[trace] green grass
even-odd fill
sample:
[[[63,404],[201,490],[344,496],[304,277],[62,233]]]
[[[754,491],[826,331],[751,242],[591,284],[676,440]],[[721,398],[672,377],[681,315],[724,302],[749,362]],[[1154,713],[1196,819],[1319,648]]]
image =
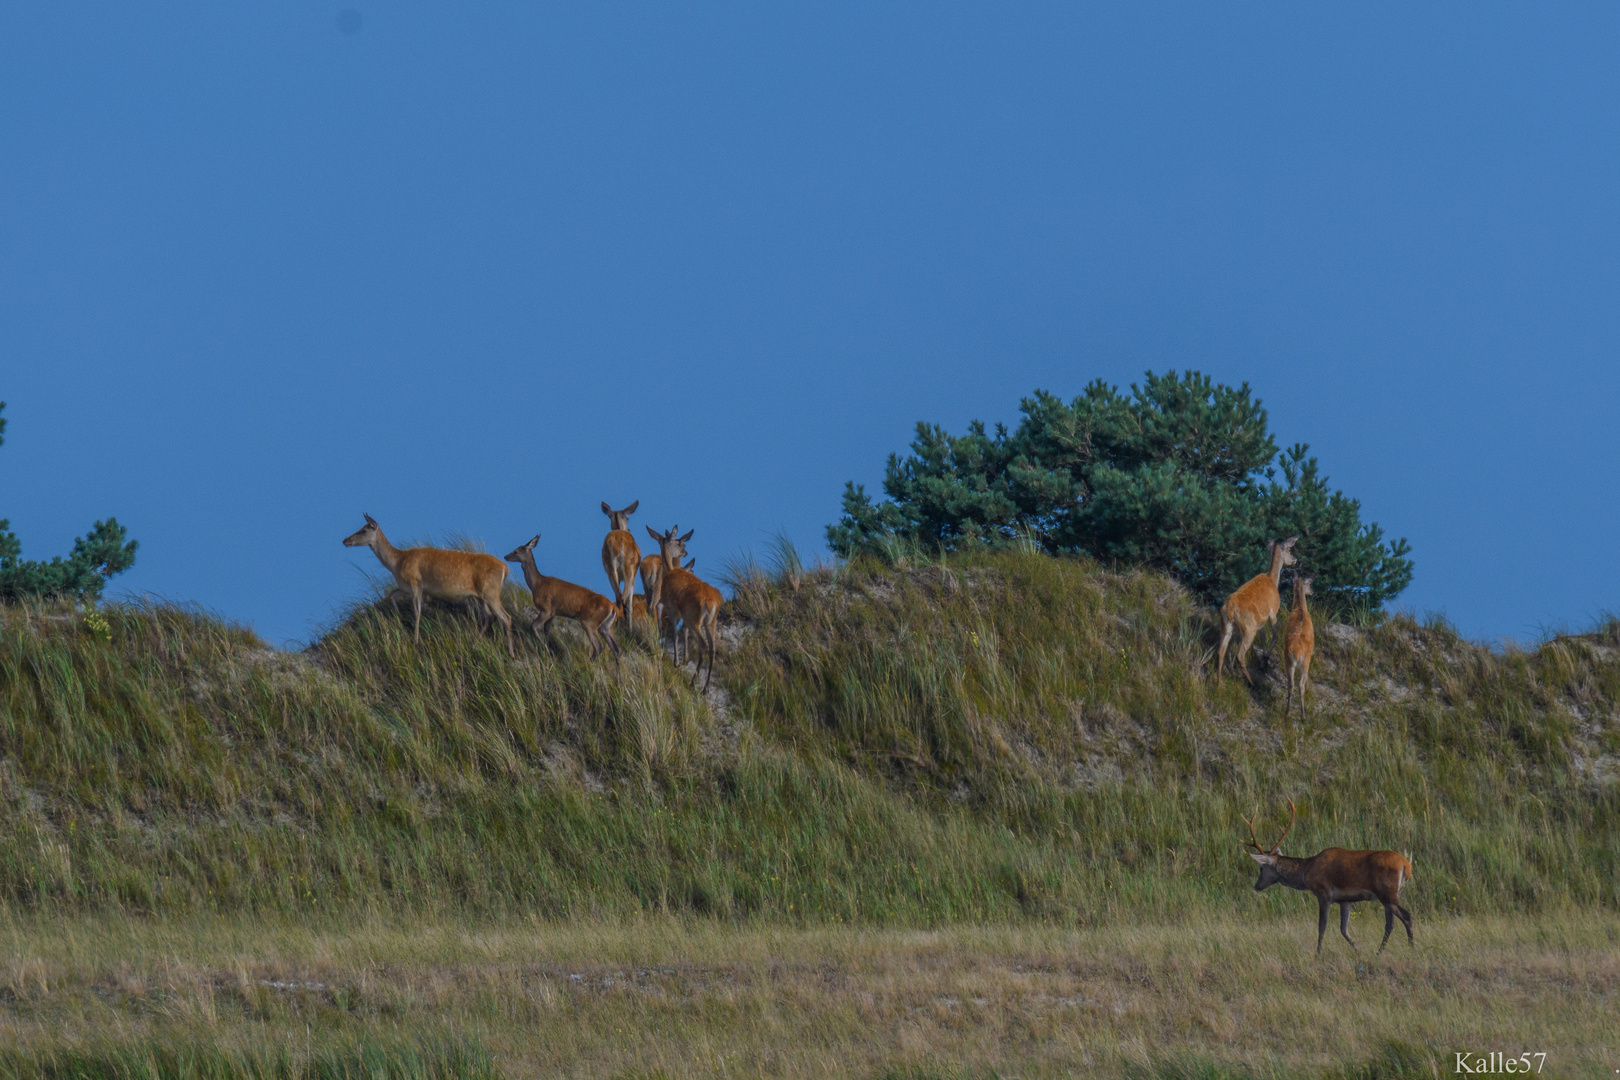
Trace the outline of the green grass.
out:
[[[107,604],[103,632],[76,613],[6,608],[0,633],[0,903],[15,912],[404,914],[467,917],[624,918],[657,913],[746,921],[933,926],[989,919],[1074,926],[1298,911],[1297,895],[1253,894],[1237,816],[1262,805],[1262,831],[1280,829],[1291,797],[1301,813],[1286,850],[1306,854],[1329,845],[1405,849],[1417,868],[1406,898],[1419,924],[1440,914],[1614,909],[1619,865],[1620,625],[1501,654],[1464,641],[1444,622],[1395,617],[1363,628],[1318,628],[1317,695],[1307,718],[1284,716],[1281,685],[1262,654],[1251,658],[1257,686],[1212,678],[1213,617],[1165,578],[1025,553],[909,566],[750,569],[725,614],[717,693],[705,700],[642,638],[622,664],[591,662],[579,640],[550,652],[527,637],[517,664],[459,608],[429,608],[419,648],[393,606],[360,605],[303,655],[271,651],[245,630],[191,608]]]

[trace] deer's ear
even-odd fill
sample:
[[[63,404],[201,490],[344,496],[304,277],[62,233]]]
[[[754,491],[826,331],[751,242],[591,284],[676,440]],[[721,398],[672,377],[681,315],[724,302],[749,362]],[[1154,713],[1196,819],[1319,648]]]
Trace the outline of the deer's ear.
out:
[[[623,513],[627,514],[633,514],[637,509],[639,505],[639,499],[624,509]]]
[[[661,542],[663,538],[659,533],[655,531],[651,526],[645,526],[646,530],[650,537],[656,541],[654,542]]]
[[[601,509],[604,514],[611,515],[612,511],[608,504],[604,500],[601,503]]]
[[[680,537],[680,540],[684,543],[689,540],[693,536],[695,529],[688,531],[685,535]]]
[[[1297,542],[1299,538],[1297,535],[1289,538],[1283,542],[1284,549],[1292,549]]]
[[[540,534],[535,534],[537,535],[524,546],[532,550],[536,546],[540,538]]]
[[[1262,866],[1269,866],[1274,864],[1274,859],[1272,855],[1260,853],[1251,852],[1249,856]]]
[[[368,525],[376,526],[376,521],[368,514],[363,514],[363,516]]]

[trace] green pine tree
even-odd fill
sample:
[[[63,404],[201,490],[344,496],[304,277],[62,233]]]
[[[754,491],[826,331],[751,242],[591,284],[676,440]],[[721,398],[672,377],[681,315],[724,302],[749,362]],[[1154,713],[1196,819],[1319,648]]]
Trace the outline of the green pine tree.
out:
[[[1126,394],[1098,379],[1069,403],[1043,390],[1020,402],[1023,418],[1012,433],[999,424],[993,434],[977,421],[961,437],[920,422],[910,456],[890,455],[883,486],[889,499],[875,502],[859,484],[846,484],[842,519],[827,529],[829,544],[841,555],[889,550],[897,542],[935,549],[1037,542],[1049,552],[1082,552],[1111,562],[1152,567],[1170,573],[1207,600],[1217,601],[1264,567],[1266,538],[1299,535],[1296,553],[1317,579],[1316,594],[1324,607],[1380,606],[1410,584],[1413,569],[1405,539],[1385,544],[1380,526],[1361,523],[1359,503],[1330,488],[1304,444],[1280,453],[1268,429],[1267,413],[1246,385],[1228,388],[1199,372],[1147,376]]]
[[[88,535],[76,539],[68,558],[55,557],[48,562],[23,560],[21,541],[10,529],[8,520],[0,518],[0,601],[10,602],[26,598],[68,598],[77,601],[98,599],[108,578],[134,565],[137,542],[126,538],[126,530],[112,518],[96,523]],[[4,442],[5,418],[0,415],[0,445]],[[0,401],[0,413],[6,404]]]

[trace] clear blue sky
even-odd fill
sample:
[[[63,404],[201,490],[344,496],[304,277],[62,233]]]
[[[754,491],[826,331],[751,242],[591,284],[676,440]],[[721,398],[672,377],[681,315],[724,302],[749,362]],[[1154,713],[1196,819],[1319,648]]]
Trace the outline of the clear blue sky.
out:
[[[471,533],[499,555],[539,531],[541,568],[602,588],[600,501],[642,503],[634,525],[693,527],[700,570],[780,529],[817,551],[847,478],[878,486],[886,453],[906,448],[916,421],[1008,420],[1036,386],[1070,397],[1096,376],[1126,385],[1144,370],[1194,367],[1257,390],[1283,443],[1305,439],[1368,517],[1411,540],[1418,574],[1402,605],[1445,612],[1474,637],[1527,636],[1620,607],[1615,409],[1620,382],[1620,7],[1608,5],[965,5],[391,3],[12,4],[0,16],[0,392],[11,427],[0,457],[0,506],[32,558],[60,554],[97,518],[115,514],[142,543],[137,567],[114,584],[210,606],[279,642],[310,637],[376,565],[338,543],[370,511],[396,540]]]

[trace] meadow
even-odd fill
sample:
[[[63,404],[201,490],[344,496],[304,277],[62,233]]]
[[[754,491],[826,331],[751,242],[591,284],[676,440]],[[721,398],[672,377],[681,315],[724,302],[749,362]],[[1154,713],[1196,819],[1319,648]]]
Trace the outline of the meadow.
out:
[[[270,650],[245,629],[183,606],[107,604],[94,613],[15,606],[0,615],[0,1025],[12,1038],[0,1076],[466,1075],[1381,1076],[1449,1074],[1454,1050],[1548,1051],[1546,1076],[1613,1070],[1620,872],[1620,622],[1506,651],[1464,641],[1441,619],[1320,617],[1310,711],[1285,715],[1282,682],[1265,640],[1251,661],[1256,683],[1211,679],[1214,615],[1165,577],[1031,554],[733,568],[715,689],[700,696],[644,636],[617,665],[569,634],[555,652],[525,638],[516,664],[457,607],[429,609],[420,648],[391,604],[362,601],[303,654]],[[1240,817],[1260,807],[1262,835],[1280,832],[1292,798],[1300,814],[1285,851],[1371,847],[1408,851],[1417,870],[1402,899],[1416,917],[1417,948],[1396,937],[1380,957],[1381,911],[1352,919],[1359,953],[1335,938],[1314,960],[1314,902],[1281,888],[1256,895]]]

